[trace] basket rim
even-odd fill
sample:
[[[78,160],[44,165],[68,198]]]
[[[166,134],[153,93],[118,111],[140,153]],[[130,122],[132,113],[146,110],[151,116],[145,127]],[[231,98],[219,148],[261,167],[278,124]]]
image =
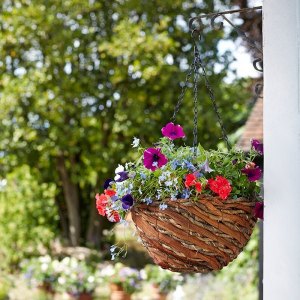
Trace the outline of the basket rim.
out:
[[[240,203],[252,205],[259,201],[260,200],[254,197],[253,198],[239,197],[235,199],[233,198],[228,198],[224,200],[217,196],[199,194],[198,196],[193,199],[191,198],[185,198],[187,199],[182,198],[173,200],[170,198],[166,198],[163,200],[153,200],[153,202],[149,204],[148,204],[144,202],[137,202],[133,205],[131,209],[134,209],[135,206],[159,206],[159,204],[164,203],[169,203],[176,204],[174,203],[183,204],[189,203],[193,204],[199,202],[197,201],[205,200],[218,202],[225,205],[228,204],[236,204]]]

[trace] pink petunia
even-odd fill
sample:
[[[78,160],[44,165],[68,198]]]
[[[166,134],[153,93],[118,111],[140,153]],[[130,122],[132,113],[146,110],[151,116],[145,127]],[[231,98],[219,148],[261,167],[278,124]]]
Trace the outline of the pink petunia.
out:
[[[185,137],[185,134],[182,127],[179,125],[175,125],[175,124],[171,122],[167,124],[161,129],[163,136],[167,137],[171,140],[175,140],[176,139]]]
[[[144,151],[144,166],[152,171],[154,171],[159,168],[160,168],[166,164],[167,164],[168,160],[166,156],[165,155],[161,153],[161,149],[159,148],[149,148]]]
[[[253,182],[259,180],[261,178],[262,174],[262,173],[261,169],[252,162],[253,163],[249,163],[240,171],[247,176],[249,181]]]
[[[256,202],[255,204],[254,211],[254,215],[255,217],[263,220],[264,218],[264,206],[263,202]]]

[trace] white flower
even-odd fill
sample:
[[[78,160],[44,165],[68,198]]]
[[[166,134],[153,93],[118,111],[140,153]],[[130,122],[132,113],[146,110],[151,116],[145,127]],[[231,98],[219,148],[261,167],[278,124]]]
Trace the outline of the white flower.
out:
[[[47,270],[49,265],[47,263],[43,263],[41,266],[41,270],[44,271],[46,271]]]
[[[107,266],[100,271],[101,275],[106,277],[107,275],[107,277],[115,275],[115,271],[113,266],[111,265],[109,265]]]
[[[70,257],[67,257],[63,258],[62,262],[61,260],[62,264],[64,264],[66,267],[68,265],[70,261]]]
[[[170,180],[169,180],[165,182],[166,187],[167,186],[170,186],[174,183]]]
[[[93,283],[95,281],[95,277],[93,276],[89,276],[87,279],[87,280],[89,283]]]
[[[70,266],[71,264],[71,268],[77,268],[78,266],[78,262],[76,258],[71,258],[71,262]]]
[[[124,171],[124,166],[123,166],[119,164],[117,168],[115,170],[115,174],[117,174]]]
[[[59,277],[58,279],[58,283],[62,285],[66,283],[66,281],[64,277]]]
[[[139,139],[135,137],[134,136],[133,140],[132,144],[131,144],[133,148],[135,148],[139,146],[140,140],[141,139]]]
[[[39,261],[42,263],[48,263],[48,265],[51,261],[51,257],[48,255],[44,256],[39,257]]]
[[[52,266],[55,272],[61,272],[63,269],[63,267],[58,260],[54,260],[52,263]]]
[[[140,272],[140,275],[141,279],[146,280],[147,280],[147,274],[145,270],[143,268]]]

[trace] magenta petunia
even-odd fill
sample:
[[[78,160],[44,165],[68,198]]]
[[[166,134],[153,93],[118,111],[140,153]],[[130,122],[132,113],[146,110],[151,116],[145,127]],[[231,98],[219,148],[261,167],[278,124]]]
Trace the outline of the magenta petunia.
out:
[[[175,124],[171,122],[167,124],[161,129],[163,136],[167,137],[172,140],[185,137],[185,134],[182,127],[179,125],[175,125]]]
[[[262,175],[262,172],[260,168],[253,163],[249,163],[246,167],[241,170],[241,172],[247,176],[249,181],[254,182],[252,181],[256,181],[260,179]]]
[[[165,165],[168,161],[168,160],[165,155],[161,153],[161,149],[159,148],[149,148],[144,151],[144,166],[152,171],[155,171],[156,169],[161,167]]]
[[[255,204],[254,211],[254,215],[255,217],[263,220],[264,218],[264,206],[263,202],[258,202]]]
[[[264,150],[263,143],[262,144],[259,140],[253,139],[252,141],[251,139],[251,144],[252,148],[256,151],[261,155],[263,155]]]

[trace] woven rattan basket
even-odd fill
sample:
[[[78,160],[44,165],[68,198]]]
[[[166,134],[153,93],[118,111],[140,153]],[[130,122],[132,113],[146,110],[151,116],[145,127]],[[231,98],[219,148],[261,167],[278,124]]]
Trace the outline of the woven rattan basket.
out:
[[[164,210],[159,210],[159,203],[155,202],[150,205],[142,204],[136,205],[131,209],[132,217],[143,243],[154,262],[164,268],[172,271],[188,273],[194,272],[205,273],[215,270],[220,270],[230,262],[237,257],[249,240],[257,219],[253,215],[253,210],[255,202],[244,198],[234,199],[230,199],[223,201],[218,197],[206,196],[200,196],[198,201],[192,201],[188,199],[182,199],[174,201],[168,199],[164,201],[169,207]]]

